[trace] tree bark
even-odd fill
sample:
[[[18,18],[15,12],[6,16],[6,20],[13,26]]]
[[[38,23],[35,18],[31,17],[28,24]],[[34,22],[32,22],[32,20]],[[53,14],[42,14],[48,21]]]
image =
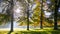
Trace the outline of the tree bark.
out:
[[[58,4],[59,6],[58,1],[59,0],[55,0],[55,7],[54,18],[54,29],[57,30],[58,28],[57,22],[57,18],[58,14],[57,15],[58,11],[58,7],[59,9]]]
[[[41,30],[43,27],[42,22],[43,24],[43,0],[42,0],[41,5],[41,16],[40,20],[41,18],[40,25]]]
[[[13,0],[11,0],[11,32],[13,32],[13,8],[14,4],[13,6]]]
[[[28,1],[27,4],[27,30],[29,30],[29,0],[26,1]]]

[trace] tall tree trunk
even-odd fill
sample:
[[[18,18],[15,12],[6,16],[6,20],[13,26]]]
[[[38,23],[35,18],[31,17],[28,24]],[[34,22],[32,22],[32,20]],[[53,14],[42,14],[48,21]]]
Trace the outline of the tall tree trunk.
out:
[[[54,29],[57,30],[58,28],[57,23],[57,19],[58,7],[59,9],[58,4],[58,0],[55,0],[55,7],[54,18]]]
[[[27,30],[29,30],[29,4],[27,2]],[[30,0],[28,0],[28,1],[29,1]]]
[[[11,15],[10,13],[11,19],[11,28],[9,33],[7,34],[11,34],[12,31],[13,33],[13,8],[14,4],[13,6],[13,0],[10,0],[9,2],[11,6],[10,9]]]
[[[41,30],[43,28],[42,24],[43,22],[43,0],[40,1],[42,1],[41,4],[41,17],[40,26]]]
[[[28,9],[27,16],[27,30],[29,30],[29,11]]]
[[[11,0],[11,32],[13,32],[13,8],[14,4],[13,6],[13,0]]]

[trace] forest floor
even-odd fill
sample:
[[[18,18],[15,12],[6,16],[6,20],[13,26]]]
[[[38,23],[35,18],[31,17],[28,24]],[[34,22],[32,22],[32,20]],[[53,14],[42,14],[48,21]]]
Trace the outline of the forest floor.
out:
[[[42,29],[29,29],[31,30],[22,29],[24,30],[20,29],[21,30],[17,29],[15,30],[10,34],[60,34],[60,29],[56,30],[55,30],[52,28],[44,28]],[[7,30],[0,30],[0,34],[8,34],[9,32],[9,30],[5,29]]]

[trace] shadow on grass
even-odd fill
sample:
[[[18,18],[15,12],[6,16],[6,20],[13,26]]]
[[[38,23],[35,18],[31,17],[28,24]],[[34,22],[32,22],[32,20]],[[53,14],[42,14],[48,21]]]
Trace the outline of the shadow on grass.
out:
[[[20,34],[60,34],[60,29],[58,30],[53,30],[49,31],[51,30],[41,31],[20,31],[21,33]],[[19,31],[18,33],[19,34]]]
[[[8,31],[6,32],[5,31],[0,31],[0,34],[4,34],[7,33],[7,34],[60,34],[60,29],[57,30],[53,30],[53,29],[35,29],[34,31],[33,30],[26,30],[26,31],[14,31],[14,32],[9,32],[9,33],[7,33]],[[40,30],[43,30],[43,31],[40,31]],[[37,30],[37,31],[36,30]],[[38,31],[39,30],[39,31]],[[45,31],[44,31],[45,30]]]

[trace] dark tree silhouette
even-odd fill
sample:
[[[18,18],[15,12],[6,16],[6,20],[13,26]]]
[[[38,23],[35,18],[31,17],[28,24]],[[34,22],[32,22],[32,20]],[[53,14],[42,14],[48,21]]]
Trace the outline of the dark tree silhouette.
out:
[[[10,11],[11,15],[10,13],[11,19],[11,28],[10,32],[13,32],[13,9],[14,3],[13,5],[13,0],[8,0],[9,4],[10,2],[11,8],[10,6]]]
[[[12,9],[11,14],[11,30],[13,33],[13,8],[14,4],[13,6],[13,0],[11,0],[11,11]]]
[[[43,27],[42,25],[43,21],[43,0],[40,1],[42,1],[41,4],[41,16],[40,20],[41,18],[40,25],[41,30]]]
[[[27,30],[29,30],[29,0],[26,1],[28,1],[27,4]]]
[[[54,29],[57,30],[58,29],[57,22],[57,16],[59,15],[57,15],[60,2],[60,0],[55,0],[55,7],[54,18]]]

